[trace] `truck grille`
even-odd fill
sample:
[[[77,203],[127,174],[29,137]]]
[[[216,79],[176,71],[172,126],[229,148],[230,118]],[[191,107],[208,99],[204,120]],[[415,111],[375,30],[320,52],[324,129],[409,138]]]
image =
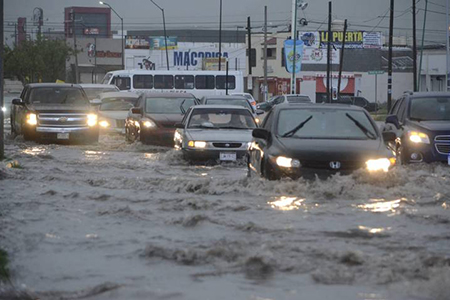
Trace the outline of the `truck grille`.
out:
[[[124,128],[125,126],[125,120],[116,120],[116,127],[119,128]]]
[[[242,145],[242,143],[213,143],[213,146],[217,148],[240,148]]]
[[[450,143],[450,135],[438,135],[440,136],[436,136],[435,139],[436,142],[446,142]]]
[[[436,149],[438,152],[438,153],[447,155],[450,154],[450,144],[435,144]]]
[[[78,127],[87,125],[87,115],[79,113],[38,113],[38,125],[46,127]]]

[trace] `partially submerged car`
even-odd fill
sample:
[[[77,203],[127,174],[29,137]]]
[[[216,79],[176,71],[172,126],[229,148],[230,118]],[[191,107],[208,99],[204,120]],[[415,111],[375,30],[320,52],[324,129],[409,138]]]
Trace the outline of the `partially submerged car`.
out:
[[[307,177],[318,175],[323,178],[336,173],[346,174],[358,169],[365,168],[371,171],[388,171],[395,163],[394,153],[386,146],[385,142],[394,140],[396,135],[390,134],[381,135],[378,128],[372,118],[364,109],[353,106],[329,104],[283,104],[276,107],[270,111],[262,124],[262,128],[253,130],[253,141],[250,147],[248,165],[249,176],[256,173],[268,179],[278,179],[282,177],[297,178],[303,176]]]
[[[125,120],[127,119],[130,109],[136,106],[139,96],[137,93],[129,92],[110,92],[106,93],[103,93],[99,95],[98,113],[99,123],[101,131],[108,132],[112,132],[125,133]]]
[[[309,96],[302,94],[288,94],[284,95],[280,95],[272,97],[269,101],[265,102],[263,102],[257,105],[257,109],[267,112],[271,109],[277,105],[288,103],[310,103],[312,102]]]
[[[143,144],[152,144],[173,146],[173,138],[175,130],[175,124],[181,122],[187,110],[192,106],[197,104],[197,100],[192,94],[184,93],[144,93],[139,98],[135,108],[131,108],[125,123],[125,132],[127,140],[131,142],[139,139]]]
[[[396,151],[399,162],[403,164],[425,162],[429,163],[434,162],[447,162],[450,166],[450,93],[446,92],[419,92],[415,93],[407,93],[397,100],[386,119],[386,125],[383,131],[393,133],[398,137],[392,144],[393,149]]]
[[[58,140],[92,142],[97,142],[99,137],[98,118],[93,108],[90,104],[83,89],[79,85],[67,84],[44,83],[26,84],[21,94],[20,98],[13,99],[11,109],[11,131],[13,135],[23,134],[25,140]]]
[[[207,96],[203,97],[200,101],[200,104],[205,105],[235,105],[244,107],[250,110],[253,115],[256,116],[256,111],[251,104],[251,103],[246,97],[237,95],[223,95],[219,96]]]
[[[106,84],[80,84],[81,88],[82,87],[86,94],[88,99],[91,103],[95,103],[94,99],[99,99],[99,95],[103,93],[112,92],[118,92],[120,91],[118,87],[114,85]]]
[[[181,123],[177,125],[177,129],[174,136],[175,146],[176,149],[182,149],[185,159],[195,161],[205,161],[209,160],[220,161],[235,161],[246,156],[249,144],[252,138],[252,130],[257,127],[253,116],[247,108],[238,106],[224,105],[198,105],[190,109]]]

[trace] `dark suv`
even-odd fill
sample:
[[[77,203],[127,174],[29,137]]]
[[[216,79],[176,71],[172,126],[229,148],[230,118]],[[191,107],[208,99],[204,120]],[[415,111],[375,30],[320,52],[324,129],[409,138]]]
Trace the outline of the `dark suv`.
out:
[[[333,101],[332,103],[353,105],[361,107],[365,109],[369,112],[376,112],[379,108],[377,103],[369,102],[366,98],[358,96],[344,96],[346,95],[339,97],[339,99]]]
[[[450,163],[450,93],[438,92],[417,92],[415,93],[407,93],[397,100],[386,118],[386,125],[384,131],[393,132],[398,136],[392,147],[397,152],[397,160],[403,163],[422,162],[430,162],[441,161]]]
[[[21,94],[20,98],[13,99],[11,109],[11,131],[12,135],[23,134],[25,140],[62,140],[71,141],[78,140],[84,142],[98,142],[99,130],[97,119],[97,115],[91,106],[85,93],[80,85],[65,84],[37,83],[26,85]]]

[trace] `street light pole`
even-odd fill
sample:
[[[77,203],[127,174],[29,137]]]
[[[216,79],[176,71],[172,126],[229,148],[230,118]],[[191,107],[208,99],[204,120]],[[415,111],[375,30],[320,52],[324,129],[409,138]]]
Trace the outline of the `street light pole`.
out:
[[[114,9],[111,5],[105,2],[101,1],[99,1],[99,4],[107,6],[114,12],[121,21],[121,30],[122,48],[122,69],[125,69],[124,62],[124,48],[125,50],[124,41],[124,28],[123,19]]]
[[[222,55],[221,51],[222,39],[222,0],[220,0],[220,6],[219,29],[219,59],[218,70],[221,71],[221,61]]]
[[[171,69],[169,67],[169,58],[168,51],[167,36],[166,29],[165,16],[164,9],[162,8],[152,0],[150,0],[157,8],[161,10],[163,19],[164,34],[165,42],[166,57],[167,69],[167,70]]]
[[[296,35],[297,29],[296,31],[297,17],[297,0],[292,0],[292,15],[291,34],[291,38],[293,41],[293,67],[291,77],[291,94],[295,94],[296,92],[296,42],[297,38]],[[290,62],[285,62],[288,63]]]

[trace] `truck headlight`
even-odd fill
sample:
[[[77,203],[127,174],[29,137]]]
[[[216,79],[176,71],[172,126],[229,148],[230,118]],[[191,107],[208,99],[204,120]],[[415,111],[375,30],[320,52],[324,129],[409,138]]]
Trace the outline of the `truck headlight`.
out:
[[[26,117],[26,123],[33,126],[37,125],[37,115],[33,113],[28,113]]]
[[[189,147],[196,148],[205,148],[207,144],[205,141],[189,141],[188,144]]]
[[[410,132],[409,133],[409,140],[412,142],[417,144],[418,143],[430,144],[430,142],[429,138],[427,134],[420,132],[412,131]]]
[[[106,128],[110,126],[109,122],[105,120],[103,120],[99,122],[99,125],[104,128]]]
[[[143,126],[147,128],[151,128],[156,127],[156,126],[155,122],[149,119],[144,119],[143,122]]]
[[[286,168],[299,168],[300,166],[301,165],[299,160],[286,157],[282,156],[278,156],[275,161],[278,166]]]
[[[387,159],[389,158],[379,158],[381,159],[376,159],[368,160],[366,163],[367,169],[370,171],[379,171],[381,170],[385,172],[388,172],[390,167],[395,164],[395,158]]]
[[[87,125],[90,127],[96,126],[97,125],[98,117],[96,114],[91,114],[87,115]]]
[[[2,111],[5,113],[7,110],[8,109],[4,106],[2,107]]]

